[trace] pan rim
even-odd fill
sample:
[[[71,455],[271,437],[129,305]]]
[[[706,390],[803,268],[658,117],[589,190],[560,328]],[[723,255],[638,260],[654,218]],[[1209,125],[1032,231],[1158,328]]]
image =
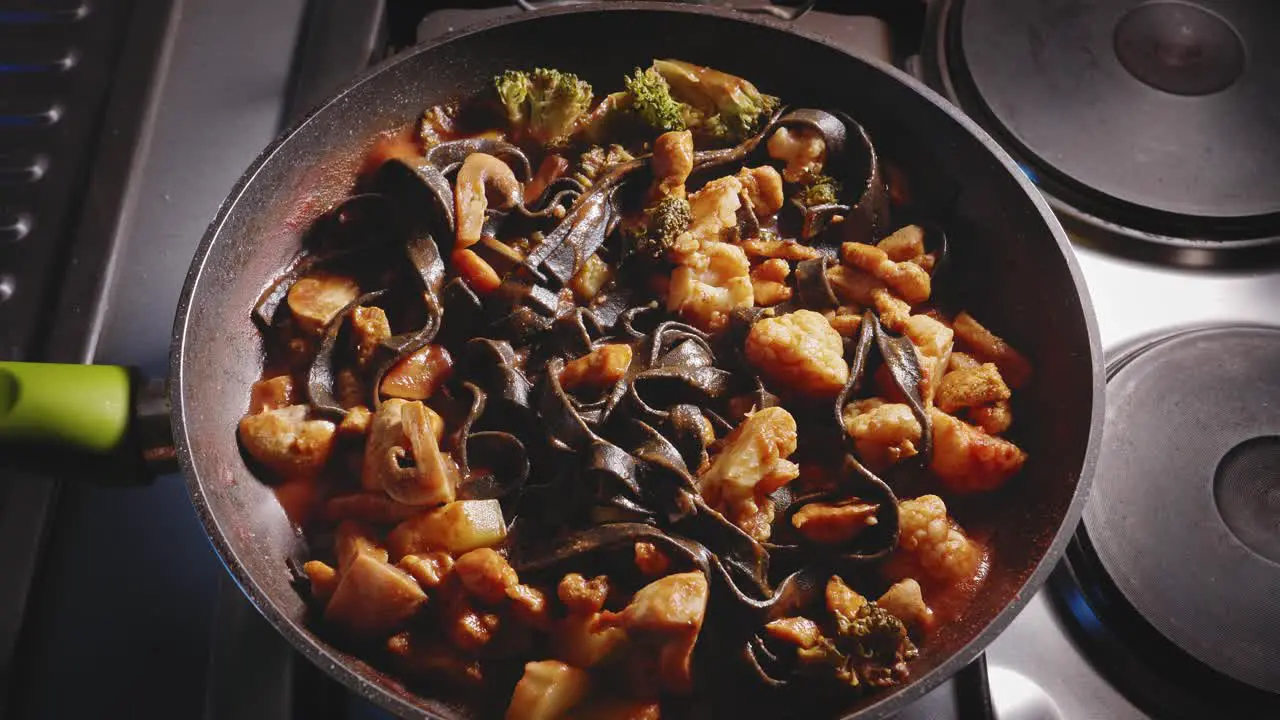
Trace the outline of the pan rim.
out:
[[[782,31],[833,50],[886,74],[940,110],[990,152],[1028,198],[1051,233],[1073,283],[1088,337],[1092,382],[1089,435],[1071,499],[1048,547],[1023,581],[1013,600],[994,615],[966,644],[923,675],[885,694],[843,719],[876,720],[890,716],[934,689],[978,656],[1006,628],[1044,584],[1057,563],[1080,520],[1096,468],[1105,411],[1103,357],[1095,312],[1083,275],[1065,231],[1046,200],[1001,146],[982,128],[922,82],[891,65],[841,47],[825,38],[790,27],[781,21],[724,8],[651,2],[625,1],[602,6],[572,6],[552,8],[496,19],[458,30],[435,41],[412,48],[367,69],[278,135],[243,173],[219,207],[194,254],[180,296],[172,333],[169,369],[171,417],[176,450],[189,495],[214,550],[234,582],[262,616],[304,656],[354,692],[401,717],[439,717],[391,691],[337,655],[334,648],[276,608],[257,581],[237,559],[222,525],[210,510],[187,434],[184,367],[187,356],[187,330],[192,308],[191,301],[225,221],[266,164],[298,132],[342,98],[375,77],[416,56],[496,27],[523,23],[551,16],[591,13],[653,12],[710,16]]]

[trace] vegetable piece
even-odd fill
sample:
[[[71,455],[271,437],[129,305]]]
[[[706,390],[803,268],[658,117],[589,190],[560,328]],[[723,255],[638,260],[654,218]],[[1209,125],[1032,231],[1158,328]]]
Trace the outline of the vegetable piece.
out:
[[[799,467],[786,459],[797,447],[796,424],[794,418],[782,407],[769,407],[751,414],[725,438],[721,451],[713,458],[709,467],[697,480],[699,491],[709,505],[721,509],[725,516],[757,540],[763,541],[769,539],[774,506],[768,495],[799,476]]]
[[[892,585],[875,603],[896,617],[909,627],[921,631],[925,631],[932,627],[935,618],[932,610],[925,604],[920,584],[914,579],[906,578]]]
[[[806,183],[821,175],[826,157],[826,144],[821,133],[817,128],[805,126],[791,127],[782,126],[775,131],[767,142],[767,151],[770,157],[785,162],[785,167],[782,174],[787,183]]]
[[[779,99],[762,93],[751,83],[742,78],[709,68],[677,60],[654,60],[652,67],[668,84],[673,97],[701,111],[703,118],[693,129],[720,142],[737,144],[755,133],[778,107]]]
[[[806,207],[813,207],[838,203],[841,186],[838,180],[826,175],[817,175],[801,186],[796,198],[800,204]]]
[[[368,553],[359,553],[342,574],[337,586],[325,610],[325,620],[357,636],[372,637],[387,634],[413,615],[426,599],[424,591],[407,573]]]
[[[654,205],[645,210],[641,227],[637,237],[636,250],[640,254],[658,258],[662,257],[674,247],[680,235],[689,228],[692,217],[689,200],[682,195],[669,195],[664,197]]]
[[[632,347],[624,344],[606,344],[593,349],[590,353],[567,363],[559,376],[563,389],[570,391],[581,391],[589,395],[600,392],[613,385],[624,376],[632,360]]]
[[[321,420],[307,420],[308,405],[293,405],[282,408],[246,416],[239,422],[239,436],[242,444],[250,456],[285,479],[309,478],[315,476],[326,464],[332,451],[336,427],[332,422]]]
[[[464,248],[455,250],[452,255],[452,261],[459,274],[473,291],[479,295],[487,295],[495,291],[501,286],[502,280],[492,266],[472,250]]]
[[[905,661],[912,659],[918,654],[909,637],[903,622],[883,608],[852,591],[838,576],[833,576],[828,584],[826,594],[828,608],[835,619],[839,636],[837,644],[846,658],[842,672],[849,674],[842,679],[854,685],[866,684],[872,687],[883,687],[897,684],[906,679],[908,673]]]
[[[439,344],[429,344],[410,354],[390,369],[383,377],[380,387],[380,393],[384,396],[409,400],[425,400],[433,396],[439,388],[452,375],[453,363],[449,351]]]
[[[373,419],[362,465],[362,485],[367,490],[383,490],[394,500],[409,505],[438,505],[453,501],[458,478],[458,470],[452,459],[440,451],[435,428],[439,421],[433,420],[435,413],[420,402],[410,402],[395,398],[382,403]]]
[[[744,351],[748,360],[766,380],[787,391],[815,397],[834,397],[848,381],[849,369],[843,357],[843,342],[839,334],[820,313],[809,310],[798,310],[788,314],[760,320],[752,326],[747,338]]]
[[[974,578],[982,561],[982,549],[968,538],[960,527],[948,516],[945,504],[937,495],[926,495],[918,498],[901,501],[899,505],[899,520],[900,524],[899,547],[909,562],[930,579],[952,585]]]
[[[982,492],[997,489],[1020,470],[1027,458],[1026,453],[1008,440],[993,436],[936,408],[929,408],[933,429],[933,452],[929,467],[950,491],[960,493]]]
[[[559,144],[573,132],[576,123],[590,108],[593,94],[591,86],[574,74],[546,68],[537,68],[530,72],[508,70],[494,80],[498,95],[506,112],[511,129],[517,137],[528,137],[544,145]]]
[[[629,604],[619,613],[605,612],[601,614],[599,627],[624,627],[629,637],[649,643],[658,642],[658,664],[662,690],[674,693],[686,693],[692,690],[692,653],[705,618],[709,589],[706,576],[699,570],[665,576],[647,585],[636,592]]]
[[[570,288],[581,302],[590,303],[613,277],[613,270],[611,266],[600,258],[598,254],[591,254],[584,263],[582,267],[569,283]]]
[[[334,317],[361,294],[356,281],[348,277],[324,273],[318,273],[301,278],[290,287],[287,297],[287,303],[295,323],[301,331],[311,334],[320,334]]]
[[[505,716],[506,720],[562,720],[571,710],[585,699],[591,687],[591,677],[586,671],[570,666],[558,661],[544,660],[527,663],[523,674],[516,686]]]
[[[654,68],[644,70],[638,69],[623,81],[630,98],[630,104],[635,113],[650,127],[661,132],[683,131],[687,129],[694,110],[673,97],[670,85]]]
[[[589,187],[612,167],[631,161],[635,158],[622,146],[615,144],[606,146],[594,145],[581,153],[575,166],[569,176],[585,187]]]
[[[486,210],[491,206],[498,209],[510,208],[522,202],[523,188],[510,166],[495,156],[477,151],[467,156],[458,172],[455,189],[456,249],[465,249],[481,240]]]
[[[435,550],[443,550],[457,554],[480,548],[497,546],[505,539],[507,530],[499,500],[461,500],[427,511],[396,526],[388,536],[388,546],[396,558],[411,554],[421,554]]]
[[[549,154],[542,160],[534,177],[525,184],[523,190],[524,197],[529,198],[531,203],[533,199],[540,198],[548,186],[564,175],[569,169],[570,165],[568,160],[561,154]]]

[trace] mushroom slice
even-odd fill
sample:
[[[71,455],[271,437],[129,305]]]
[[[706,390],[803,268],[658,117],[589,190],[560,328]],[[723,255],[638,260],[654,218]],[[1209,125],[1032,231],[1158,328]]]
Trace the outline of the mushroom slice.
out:
[[[510,208],[522,202],[523,189],[510,166],[495,156],[479,152],[468,155],[458,172],[456,184],[455,201],[457,224],[457,249],[466,248],[480,241],[485,218],[485,212],[490,206],[491,197],[495,208]]]
[[[433,420],[435,413],[420,402],[392,399],[383,403],[375,415],[371,426],[362,469],[362,485],[367,490],[381,490],[398,502],[415,506],[438,505],[453,502],[459,473],[452,459],[439,448],[438,423]],[[409,457],[413,465],[406,466]]]
[[[301,278],[290,287],[287,297],[287,304],[298,327],[305,332],[318,335],[327,327],[334,317],[359,296],[360,292],[359,287],[353,279],[343,276],[324,273],[318,273]]]
[[[308,407],[304,405],[293,405],[246,416],[239,423],[239,434],[241,442],[250,456],[286,479],[312,477],[323,468],[331,454],[336,427],[332,422],[321,420],[307,420]]]

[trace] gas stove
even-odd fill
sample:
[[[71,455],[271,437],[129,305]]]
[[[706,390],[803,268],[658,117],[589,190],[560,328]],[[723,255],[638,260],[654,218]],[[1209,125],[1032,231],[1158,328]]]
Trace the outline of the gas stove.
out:
[[[1280,178],[1275,120],[1280,117],[1277,48],[1260,38],[1280,26],[1280,12],[1264,3],[965,0],[770,3],[766,0],[724,0],[744,12],[767,14],[918,75],[989,129],[1045,192],[1074,239],[1109,359],[1108,426],[1093,496],[1067,560],[978,663],[904,711],[901,718],[1123,718],[1205,716],[1205,703],[1240,697],[1239,714],[1272,715],[1280,688],[1275,596],[1280,558],[1280,393],[1273,370],[1280,358],[1280,326],[1273,316],[1280,290]],[[0,206],[0,304],[27,291],[56,296],[48,323],[0,346],[0,356],[122,363],[158,375],[166,370],[173,311],[191,254],[227,189],[278,131],[367,66],[407,46],[547,2],[485,2],[180,0],[170,4],[138,0],[120,22],[115,68],[133,73],[113,83],[101,119],[92,173],[67,200],[63,276],[39,278],[5,252],[60,211]],[[243,599],[214,557],[177,476],[131,490],[100,490],[42,477],[22,477],[0,496],[0,569],[20,582],[0,589],[0,610],[14,608],[21,627],[0,626],[0,710],[16,718],[60,717],[89,712],[114,716],[240,718],[383,717],[297,656]],[[67,4],[60,22],[88,22],[100,9],[87,2]]]

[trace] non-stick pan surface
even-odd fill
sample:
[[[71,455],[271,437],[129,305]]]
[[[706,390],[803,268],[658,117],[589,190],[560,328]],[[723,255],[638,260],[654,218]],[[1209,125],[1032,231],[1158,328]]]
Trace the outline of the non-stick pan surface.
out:
[[[235,426],[247,407],[250,385],[259,377],[262,346],[249,312],[261,292],[296,253],[304,227],[350,188],[361,153],[374,135],[412,122],[430,105],[481,89],[502,69],[553,66],[578,72],[600,89],[617,88],[623,75],[654,57],[676,57],[737,73],[790,103],[843,109],[867,126],[883,158],[902,167],[948,228],[954,265],[949,285],[962,289],[961,303],[1023,350],[1035,363],[1036,379],[1022,394],[1016,436],[1032,458],[1011,487],[982,501],[1004,507],[989,539],[995,558],[985,585],[963,622],[943,629],[926,646],[907,685],[835,708],[812,708],[813,716],[884,717],[920,696],[971,660],[1007,624],[1041,584],[1080,516],[1101,427],[1103,382],[1098,338],[1089,301],[1063,232],[1032,185],[983,131],[923,86],[890,67],[850,55],[832,45],[726,11],[612,2],[589,10],[575,8],[522,15],[410,51],[367,73],[278,139],[244,175],[222,207],[193,260],[176,319],[172,360],[172,409],[176,441],[194,504],[228,570],[267,619],[305,655],[356,692],[403,716],[473,717],[476,713],[416,693],[316,636],[304,622],[306,609],[286,562],[307,555],[304,544],[269,489],[250,473],[236,444]]]

